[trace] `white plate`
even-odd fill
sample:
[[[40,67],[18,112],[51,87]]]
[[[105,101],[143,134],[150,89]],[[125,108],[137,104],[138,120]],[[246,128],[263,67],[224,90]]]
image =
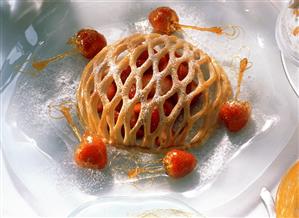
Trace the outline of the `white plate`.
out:
[[[224,128],[220,128],[203,146],[194,150],[199,160],[199,166],[196,172],[180,180],[173,180],[161,174],[134,181],[128,179],[124,170],[111,167],[102,172],[80,169],[73,163],[72,157],[76,142],[64,120],[55,120],[48,116],[48,104],[61,100],[72,99],[82,70],[87,61],[78,54],[51,64],[42,72],[36,76],[30,75],[32,60],[47,58],[70,49],[66,42],[71,35],[83,27],[89,26],[97,29],[107,37],[109,43],[136,31],[149,31],[145,21],[149,11],[161,4],[153,2],[77,2],[51,3],[46,1],[41,4],[37,2],[21,2],[10,6],[4,2],[1,8],[1,19],[7,29],[2,52],[5,58],[1,66],[1,144],[9,171],[19,191],[39,215],[48,215],[65,216],[85,202],[102,197],[133,196],[167,196],[181,201],[203,214],[223,216],[236,215],[241,216],[258,201],[259,187],[255,187],[255,181],[260,178],[286,145],[298,122],[297,100],[284,75],[274,35],[276,12],[270,3],[266,2],[174,2],[162,3],[174,8],[180,16],[182,23],[209,26],[233,24],[243,27],[240,36],[234,40],[206,33],[186,31],[186,38],[216,58],[225,68],[235,88],[238,56],[246,56],[254,64],[246,73],[241,97],[250,101],[253,107],[252,119],[247,127],[238,134],[227,134]],[[114,166],[124,161],[129,162],[131,155],[121,150],[123,159],[115,162]],[[119,152],[110,147],[110,157]],[[142,160],[150,156],[140,154]]]
[[[113,197],[115,198],[107,197],[103,197],[96,200],[88,202],[75,209],[68,217],[100,217],[98,216],[107,217],[154,217],[158,218],[169,217],[182,217],[197,218],[204,217],[196,211],[180,201],[169,198],[161,197]]]

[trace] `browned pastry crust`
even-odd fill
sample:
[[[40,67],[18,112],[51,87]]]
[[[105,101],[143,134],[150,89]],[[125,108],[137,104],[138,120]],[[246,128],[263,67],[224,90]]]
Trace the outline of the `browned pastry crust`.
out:
[[[223,69],[217,64],[215,60],[199,49],[182,39],[172,36],[153,34],[134,34],[106,47],[91,60],[84,69],[77,92],[78,114],[85,128],[98,134],[103,138],[104,142],[126,149],[132,148],[149,152],[161,153],[173,148],[185,149],[199,145],[211,134],[217,123],[219,107],[231,96],[231,86]],[[170,114],[166,116],[163,109],[164,102],[176,93],[178,97],[178,101]],[[183,80],[178,80],[177,69],[182,62],[188,62],[188,74]],[[141,110],[136,124],[131,129],[130,122],[134,107],[137,103],[141,103]],[[158,108],[159,114],[159,122],[157,128],[151,133],[151,115],[154,108]],[[167,76],[171,76],[172,88],[166,93],[161,92],[161,80]],[[153,76],[148,84],[142,89],[142,76],[149,67],[153,67]],[[149,57],[142,66],[136,67],[136,60],[144,50],[148,51]],[[169,53],[169,63],[161,73],[158,68],[159,60]],[[117,88],[115,96],[109,101],[107,94],[107,90],[114,80]],[[129,65],[131,69],[131,73],[123,85],[120,75]],[[128,96],[132,83],[136,83],[136,94],[131,100]],[[197,84],[195,88],[190,94],[186,92],[187,85],[193,81]],[[122,105],[116,120],[114,115],[116,108],[122,101]],[[197,104],[191,106],[191,100],[201,94]],[[138,140],[137,131],[143,127],[143,137]],[[96,108],[100,102],[104,106],[100,114]],[[155,93],[152,99],[147,98],[149,94],[155,88]],[[181,53],[181,57],[175,56],[176,52]]]

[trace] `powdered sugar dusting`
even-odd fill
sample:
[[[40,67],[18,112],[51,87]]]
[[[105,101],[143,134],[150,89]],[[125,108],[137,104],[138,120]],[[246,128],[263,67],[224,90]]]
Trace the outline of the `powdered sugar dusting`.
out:
[[[25,74],[20,76],[10,107],[9,119],[17,120],[20,127],[29,135],[36,140],[41,149],[56,160],[57,180],[57,186],[66,192],[71,192],[71,190],[65,190],[65,183],[91,194],[96,194],[100,192],[109,192],[113,185],[124,190],[125,185],[133,182],[127,178],[127,170],[137,165],[132,160],[128,151],[124,151],[109,147],[109,154],[111,158],[119,155],[107,170],[99,172],[78,168],[73,161],[73,153],[78,142],[72,134],[64,119],[59,120],[49,117],[49,105],[66,101],[75,102],[75,94],[82,71],[87,61],[79,56],[73,56],[51,64],[35,78]],[[277,119],[273,115],[266,116],[262,111],[254,108],[252,119],[246,128],[237,135],[229,135],[222,129],[218,129],[208,142],[193,151],[197,156],[199,163],[197,171],[200,176],[195,182],[187,186],[184,190],[202,186],[208,183],[219,174],[228,160],[245,144],[257,135],[274,125]],[[240,57],[251,58],[251,49],[246,43],[248,38],[242,29],[240,36],[233,40],[223,36],[219,36],[212,33],[184,30],[181,35],[189,42],[197,46],[209,55],[213,56],[224,68],[235,87]],[[106,34],[109,43],[137,32],[151,32],[148,21],[144,18],[134,23],[119,23],[103,26],[100,31]],[[176,5],[174,7],[181,19],[181,23],[203,26],[214,26],[219,24],[206,21],[204,12],[186,6]],[[145,175],[138,178],[134,181],[141,184],[145,181],[152,182],[151,178],[157,178],[154,185],[146,191],[154,191],[158,189],[171,190],[172,183],[167,180],[164,173]],[[153,155],[138,153],[139,166],[144,166],[154,159]],[[243,97],[253,96],[252,87],[245,83]],[[124,162],[128,164],[124,168],[118,167]],[[72,115],[76,118],[76,111],[72,109]],[[265,127],[265,121],[269,121]]]

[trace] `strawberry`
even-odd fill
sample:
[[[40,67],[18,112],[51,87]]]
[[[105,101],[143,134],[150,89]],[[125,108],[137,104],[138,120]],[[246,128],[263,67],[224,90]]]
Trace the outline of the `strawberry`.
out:
[[[76,46],[80,53],[85,57],[89,59],[93,58],[96,54],[100,52],[107,44],[105,37],[100,33],[95,30],[89,29],[83,29],[79,31],[76,36],[75,41]]]
[[[185,176],[191,172],[193,171],[197,164],[197,160],[195,156],[191,153],[184,151],[176,149],[173,149],[166,153],[166,154],[163,159],[163,163],[166,173],[170,176],[174,178],[180,178]]]
[[[106,146],[98,135],[92,134],[86,132],[83,136],[82,142],[80,144],[75,153],[75,157],[74,158],[77,164],[82,167],[86,168],[99,169],[104,169],[107,164],[107,153]]]
[[[249,103],[245,101],[233,101],[231,102],[227,102],[222,105],[220,109],[219,115],[219,119],[225,124],[229,131],[234,132],[236,132],[242,129],[247,123],[249,119],[251,111],[251,108]]]

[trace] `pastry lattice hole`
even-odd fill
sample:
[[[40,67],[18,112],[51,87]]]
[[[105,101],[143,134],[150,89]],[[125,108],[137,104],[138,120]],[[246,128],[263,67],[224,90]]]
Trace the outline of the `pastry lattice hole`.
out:
[[[131,99],[135,96],[136,92],[136,81],[134,81],[131,86],[129,92],[128,97],[129,95],[129,99]]]
[[[177,103],[178,101],[178,95],[179,94],[175,93],[168,99],[172,102],[170,103],[173,103],[174,107]]]
[[[197,85],[195,81],[191,81],[186,87],[186,94],[189,94],[194,91],[197,87]]]
[[[195,121],[192,125],[192,127],[189,131],[185,140],[186,143],[190,143],[190,142],[195,135],[198,134],[201,129],[203,129],[204,121],[204,119],[203,118],[199,118],[199,119]]]
[[[148,93],[147,97],[147,101],[151,101],[151,100],[154,96],[156,91],[156,87],[154,86],[153,86]]]
[[[110,134],[110,125],[109,127],[108,122],[106,126],[107,126],[107,132],[109,136]]]
[[[165,134],[164,132],[161,132],[161,135],[156,137],[155,140],[154,144],[158,147],[162,146],[160,145],[163,144],[166,139],[165,137],[163,139],[163,136],[165,136]]]
[[[167,75],[167,76],[161,79],[161,84],[160,82],[161,88],[161,93],[162,91],[161,95],[163,95],[167,93],[172,87],[173,83],[172,81],[172,77],[169,75]]]
[[[117,90],[117,87],[114,81],[114,79],[110,85],[109,85],[107,89],[107,93],[106,93],[107,95],[107,99],[108,97],[109,101],[111,101],[115,95]]]
[[[166,99],[163,105],[163,108],[165,116],[169,116],[171,113],[175,105],[170,99]]]
[[[217,94],[217,83],[213,83],[209,88],[209,99],[213,102],[214,102]]]
[[[123,84],[124,84],[129,75],[130,75],[131,71],[131,67],[129,66],[128,66],[121,72],[120,77]]]
[[[155,106],[152,111],[151,114],[151,125],[150,132],[152,133],[156,130],[158,126],[160,121],[160,117],[158,108]]]
[[[182,108],[181,110],[177,117],[176,118],[176,119],[173,124],[172,128],[172,132],[176,133],[180,128],[182,124],[183,126],[184,121],[183,119],[184,111]]]
[[[179,135],[183,133],[183,132],[187,126],[187,124],[185,125],[180,129],[178,133]]]
[[[138,120],[140,112],[141,112],[141,103],[139,102],[135,104],[133,108],[133,112],[130,119],[130,127],[131,129],[134,128]]]
[[[136,60],[136,66],[139,67],[140,67],[145,63],[149,56],[148,54],[148,50],[144,50],[139,56]]]
[[[158,66],[159,72],[163,71],[167,66],[169,61],[169,54],[167,53],[166,55],[160,58]]]
[[[137,130],[136,134],[136,138],[138,139],[142,139],[144,136],[144,125],[140,126],[141,127]]]
[[[182,62],[179,66],[177,70],[178,79],[181,80],[182,80],[187,76],[188,72],[189,69],[188,64],[187,62]]]
[[[204,79],[206,82],[210,77],[210,72],[208,64],[205,63],[205,64],[200,65],[200,70],[202,71]]]
[[[154,144],[155,145],[158,147],[160,146],[160,140],[158,135],[155,139]]]
[[[114,111],[114,124],[116,124],[119,116],[119,112],[118,111]]]
[[[125,129],[123,124],[121,127],[121,135],[124,139],[125,135]]]
[[[142,88],[147,87],[145,86],[149,83],[153,76],[153,71],[152,66],[147,70],[145,71],[142,77]]]
[[[98,96],[97,105],[96,103],[97,107],[97,112],[99,116],[100,117],[102,113],[103,109],[103,105],[100,98]]]
[[[103,79],[108,73],[110,69],[110,68],[106,63],[103,67],[103,69],[100,69],[98,75],[100,81],[103,80]]]
[[[178,58],[182,57],[184,52],[183,48],[178,48],[175,52],[175,57]]]
[[[115,108],[115,112],[116,111],[120,112],[123,104],[123,103],[122,99]]]
[[[190,112],[191,116],[192,116],[197,113],[201,110],[203,106],[203,102],[204,102],[202,99],[202,93],[198,93],[200,94],[195,95],[192,99],[190,103]]]

